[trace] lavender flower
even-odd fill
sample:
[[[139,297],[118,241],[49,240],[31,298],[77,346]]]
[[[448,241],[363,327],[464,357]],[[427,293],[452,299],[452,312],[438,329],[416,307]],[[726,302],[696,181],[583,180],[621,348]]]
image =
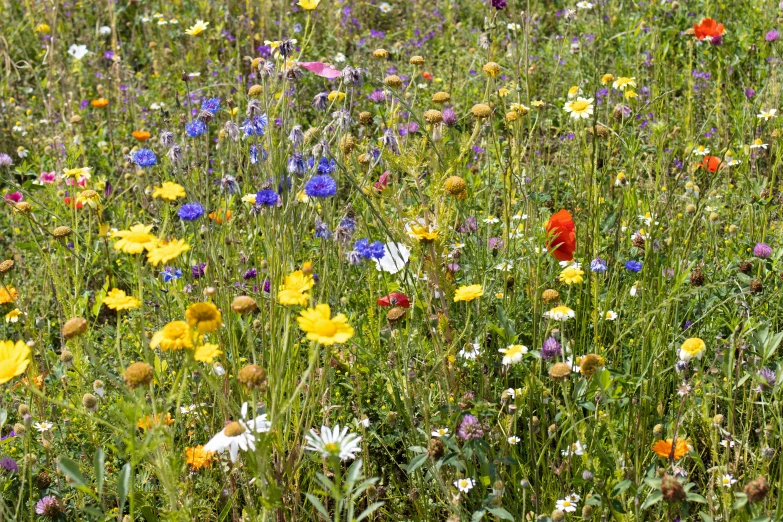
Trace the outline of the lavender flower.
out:
[[[606,262],[599,257],[590,262],[590,270],[596,273],[602,273],[606,271],[607,267]]]
[[[249,268],[243,275],[243,279],[246,280],[252,279],[256,277],[257,275],[257,270],[254,268]]]
[[[467,414],[462,419],[458,432],[458,436],[464,440],[469,440],[475,438],[479,438],[483,436],[484,432],[477,418],[473,415]]]
[[[767,391],[775,387],[776,381],[776,375],[774,371],[768,368],[762,368],[758,373],[759,378],[760,382],[759,385],[759,391]]]
[[[0,458],[0,469],[6,474],[11,474],[18,473],[19,468],[17,462],[12,458],[8,457]]]
[[[772,253],[772,250],[770,246],[764,243],[757,243],[754,248],[753,252],[755,256],[762,259],[766,259],[770,257]]]
[[[63,513],[63,507],[59,500],[55,496],[48,495],[40,499],[35,506],[35,511],[38,515],[42,515],[47,518],[54,519]]]
[[[202,262],[196,264],[191,267],[191,274],[193,279],[199,279],[205,275],[205,271],[206,263]]]

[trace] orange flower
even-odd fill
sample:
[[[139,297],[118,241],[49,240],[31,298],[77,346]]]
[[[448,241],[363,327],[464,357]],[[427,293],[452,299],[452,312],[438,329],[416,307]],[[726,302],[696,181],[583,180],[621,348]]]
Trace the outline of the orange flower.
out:
[[[139,141],[145,141],[151,137],[151,135],[148,131],[144,131],[138,130],[140,131],[136,131],[132,132],[132,136]]]
[[[576,244],[575,225],[572,216],[569,211],[563,209],[551,216],[546,226],[546,231],[550,236],[549,249],[556,259],[560,261],[569,261],[573,260],[573,255],[576,249]]]
[[[652,450],[659,456],[663,458],[669,458],[672,452],[672,439],[667,439],[665,440],[659,440],[652,445]],[[677,460],[689,452],[689,446],[685,440],[681,439],[677,439],[676,446],[674,453],[674,459]]]
[[[716,156],[705,156],[700,166],[711,173],[715,173],[720,167],[722,162],[720,158]]]
[[[233,214],[231,210],[226,211],[224,217],[224,212],[221,208],[216,211],[212,212],[208,215],[209,219],[210,219],[218,224],[222,224],[230,220]]]
[[[18,292],[15,288],[10,286],[0,285],[0,304],[4,304],[14,302],[18,297]]]
[[[426,80],[430,81],[433,80],[433,77],[431,73],[427,71],[423,71],[425,72],[422,72],[422,77]]]
[[[103,98],[99,98],[91,101],[91,106],[97,108],[101,108],[106,107],[109,103],[108,99]]]
[[[186,455],[186,462],[191,469],[195,471],[210,465],[214,457],[215,452],[207,451],[204,450],[203,445],[199,445],[194,447],[188,447],[185,449]]]
[[[136,425],[139,428],[146,430],[162,424],[170,425],[174,423],[174,421],[171,417],[170,413],[166,413],[165,417],[162,417],[161,414],[153,415],[148,415],[140,419],[139,420]]]
[[[720,24],[715,20],[711,18],[705,18],[698,24],[694,24],[694,34],[699,41],[708,38],[714,42],[722,36],[724,32],[724,28],[723,24]]]

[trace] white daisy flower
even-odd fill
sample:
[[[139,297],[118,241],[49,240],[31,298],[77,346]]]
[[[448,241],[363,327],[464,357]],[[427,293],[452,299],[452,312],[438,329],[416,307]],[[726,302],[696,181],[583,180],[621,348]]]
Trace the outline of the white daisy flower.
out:
[[[449,430],[448,426],[443,428],[439,428],[431,432],[431,437],[441,438],[449,435]]]
[[[349,433],[347,427],[344,427],[341,432],[339,424],[336,424],[334,428],[330,428],[322,425],[320,434],[316,433],[312,428],[306,437],[307,445],[305,449],[318,452],[323,457],[338,457],[342,460],[354,459],[357,453],[361,451],[359,444],[361,441],[361,437],[353,433]]]
[[[764,119],[766,121],[768,121],[776,117],[777,109],[772,108],[774,109],[762,110],[761,110],[759,114],[756,116],[760,119]]]
[[[35,422],[34,425],[35,429],[41,433],[45,432],[50,431],[54,428],[54,424],[51,422],[47,421],[43,421],[41,422]]]
[[[478,343],[467,343],[457,354],[462,358],[470,360],[475,360],[479,353],[479,347]]]
[[[248,407],[248,402],[242,404],[241,413],[241,418],[237,421],[230,422],[220,431],[204,446],[204,450],[222,453],[228,448],[231,461],[236,462],[238,456],[239,450],[246,451],[255,449],[255,440],[256,434],[266,432],[270,430],[271,424],[267,419],[267,414],[257,416],[253,419],[247,419]]]
[[[518,436],[511,436],[507,438],[507,442],[512,445],[514,445],[518,444],[521,440]]]
[[[391,242],[384,245],[384,256],[380,259],[375,261],[377,270],[380,271],[395,274],[403,269],[410,257],[410,249],[403,244]]]
[[[576,512],[576,504],[572,502],[567,498],[556,501],[556,509],[565,512]]]
[[[710,149],[705,147],[705,146],[700,145],[693,150],[693,154],[699,156],[704,156],[710,153]]]
[[[730,487],[738,481],[731,475],[729,474],[725,474],[721,476],[720,480],[720,484],[725,487]]]
[[[605,313],[604,318],[605,320],[610,321],[614,321],[617,319],[618,315],[617,313],[611,310],[610,310]]]
[[[454,482],[454,486],[458,488],[460,492],[468,493],[472,489],[475,484],[475,480],[468,478],[459,479]]]

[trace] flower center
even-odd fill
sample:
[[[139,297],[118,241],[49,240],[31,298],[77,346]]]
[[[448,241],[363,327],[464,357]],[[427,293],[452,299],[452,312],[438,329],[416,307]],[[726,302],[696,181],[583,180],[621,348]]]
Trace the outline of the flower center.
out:
[[[329,453],[335,454],[339,453],[340,449],[340,447],[339,443],[335,442],[331,442],[324,444],[324,450]]]
[[[230,437],[234,437],[240,435],[245,432],[245,428],[239,423],[235,421],[230,423],[225,427],[223,431],[226,436]]]
[[[337,325],[330,320],[324,319],[320,319],[316,321],[316,331],[321,335],[328,337],[334,336],[337,332]]]
[[[589,105],[588,101],[580,100],[572,103],[572,110],[576,111],[577,112],[581,112],[585,110]]]

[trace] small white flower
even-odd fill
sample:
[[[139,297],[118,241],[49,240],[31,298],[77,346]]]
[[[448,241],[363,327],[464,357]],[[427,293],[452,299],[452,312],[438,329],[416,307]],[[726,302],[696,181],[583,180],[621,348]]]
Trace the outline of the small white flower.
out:
[[[522,390],[519,388],[508,388],[502,392],[501,397],[502,399],[511,398],[512,400],[516,398],[516,396],[522,393]]]
[[[517,344],[518,345],[511,345],[504,349],[497,350],[504,355],[502,359],[502,364],[506,366],[512,365],[521,362],[524,356],[528,353],[528,349],[526,346]]]
[[[496,271],[497,270],[504,271],[510,271],[513,269],[513,265],[511,262],[505,261],[504,261],[495,266]]]
[[[357,424],[365,428],[367,428],[370,426],[370,422],[369,418],[365,416],[361,419],[357,421]]]
[[[704,156],[710,153],[710,149],[705,147],[705,146],[700,145],[693,150],[693,154],[699,156]]]
[[[67,52],[73,57],[77,60],[81,60],[90,52],[85,45],[80,45],[72,44],[69,48]]]
[[[21,146],[17,149],[17,153],[20,158],[25,158],[29,155],[29,151],[23,147]]]
[[[180,413],[183,414],[188,414],[192,413],[197,410],[197,405],[193,404],[192,405],[186,406],[180,406]]]
[[[457,354],[461,357],[470,360],[475,360],[479,353],[479,347],[478,343],[467,343],[459,353]]]
[[[567,498],[556,501],[556,509],[565,512],[576,512],[576,504],[572,502]]]
[[[484,223],[489,224],[495,224],[500,222],[499,218],[490,215],[485,219],[483,221]]]
[[[342,52],[338,52],[333,58],[334,61],[338,63],[342,63],[346,61],[346,57]]]
[[[519,211],[521,212],[517,212],[511,219],[515,221],[520,220],[526,220],[528,219],[528,215]]]
[[[218,376],[223,376],[226,372],[223,366],[219,363],[215,363],[213,367],[213,372]]]
[[[734,440],[727,440],[725,439],[720,442],[721,447],[722,446],[728,448],[733,448],[736,444],[740,443]]]
[[[106,36],[111,34],[112,32],[111,28],[108,26],[101,26],[99,29],[99,34],[102,36]]]
[[[777,109],[772,108],[774,109],[762,110],[761,110],[759,114],[756,116],[760,119],[764,119],[766,121],[768,121],[776,117]]]
[[[584,454],[584,448],[581,442],[577,441],[569,446],[569,447],[561,451],[562,456],[569,456],[573,455],[580,456]]]
[[[449,435],[449,430],[448,426],[443,428],[439,428],[431,432],[431,437],[441,438],[446,436]]]
[[[737,482],[737,481],[732,475],[728,474],[723,474],[720,479],[720,482],[722,486],[730,488],[731,486]]]
[[[634,283],[629,292],[629,294],[633,297],[635,297],[637,295],[638,289],[638,281]]]
[[[199,77],[202,74],[199,72],[193,72],[188,74],[188,77],[191,78]]]
[[[521,29],[521,28],[520,24],[516,23],[508,23],[507,25],[507,29],[510,31],[516,31]]]
[[[454,482],[454,486],[458,488],[460,492],[468,493],[472,489],[475,484],[475,480],[468,478],[459,479]]]
[[[322,457],[338,457],[342,460],[354,459],[357,453],[361,451],[359,444],[361,441],[361,437],[353,433],[348,433],[348,427],[343,427],[342,432],[338,423],[332,428],[322,425],[320,434],[311,429],[309,434],[305,436],[307,444],[305,450],[315,451],[321,454]]]
[[[392,8],[390,4],[386,2],[384,2],[379,5],[379,9],[382,13],[386,14],[392,10]]]
[[[521,440],[519,437],[515,436],[511,436],[507,438],[507,442],[512,445],[514,445],[518,444]]]
[[[580,9],[588,9],[588,10],[593,8],[593,4],[584,0],[579,2],[575,5]]]
[[[617,313],[611,310],[610,310],[605,313],[604,318],[605,320],[610,321],[614,321],[617,319],[618,315]]]
[[[571,494],[566,497],[570,502],[574,503],[578,503],[581,499],[581,497],[577,494],[572,492]]]
[[[751,150],[752,149],[759,149],[759,148],[763,149],[767,149],[768,145],[764,143],[762,139],[758,138],[754,140],[754,142],[749,146]]]
[[[34,423],[34,425],[35,429],[41,433],[43,433],[51,430],[54,428],[54,424],[50,422],[46,421],[41,421],[43,422],[38,422]]]

